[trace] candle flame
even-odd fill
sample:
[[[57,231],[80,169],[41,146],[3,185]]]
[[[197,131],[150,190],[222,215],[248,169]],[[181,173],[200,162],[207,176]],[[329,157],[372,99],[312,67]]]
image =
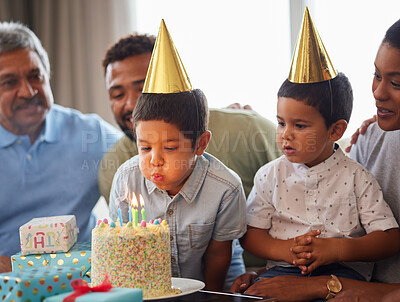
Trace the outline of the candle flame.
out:
[[[144,207],[144,200],[141,194],[139,194],[140,203],[141,207]]]
[[[136,196],[134,192],[132,192],[132,196],[131,201],[130,203],[132,207],[137,208],[138,206],[138,202]]]

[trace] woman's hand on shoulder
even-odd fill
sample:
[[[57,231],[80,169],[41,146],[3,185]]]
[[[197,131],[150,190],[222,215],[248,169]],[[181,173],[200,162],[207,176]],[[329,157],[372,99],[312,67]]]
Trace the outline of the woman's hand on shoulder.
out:
[[[364,135],[368,127],[377,120],[377,116],[375,114],[373,117],[368,119],[364,121],[361,125],[351,137],[350,142],[350,146],[348,146],[345,150],[345,152],[349,153],[351,151],[352,145],[353,145],[357,142],[359,134],[360,135]]]

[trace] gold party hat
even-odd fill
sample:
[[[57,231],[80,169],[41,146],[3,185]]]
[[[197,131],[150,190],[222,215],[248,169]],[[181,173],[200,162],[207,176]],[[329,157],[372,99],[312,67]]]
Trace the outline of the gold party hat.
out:
[[[292,61],[290,72],[288,79],[290,82],[297,83],[311,83],[320,82],[335,78],[337,74],[333,67],[322,41],[313,23],[307,7],[306,7],[301,27]]]
[[[145,93],[177,93],[192,90],[192,86],[181,60],[163,19],[162,19],[158,35],[155,44],[142,92]]]

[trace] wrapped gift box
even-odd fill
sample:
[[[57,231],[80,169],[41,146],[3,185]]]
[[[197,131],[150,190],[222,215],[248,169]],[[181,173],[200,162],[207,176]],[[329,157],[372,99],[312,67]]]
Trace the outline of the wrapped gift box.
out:
[[[21,301],[40,302],[44,300],[44,298],[57,294],[65,293],[72,290],[70,283],[72,279],[79,279],[81,275],[78,269],[67,267],[43,267],[33,269],[21,270],[17,272],[4,273],[0,274],[0,297],[1,301]]]
[[[101,302],[110,302],[114,301],[121,302],[143,302],[142,294],[142,289],[126,288],[113,288],[108,292],[91,292],[81,296],[77,297],[75,301],[78,302],[94,302],[92,301]],[[73,292],[69,292],[69,293],[53,296],[45,299],[44,302],[62,302],[64,298],[71,294]]]
[[[59,266],[72,267],[77,269],[81,271],[83,276],[86,281],[90,283],[91,255],[91,242],[77,242],[68,252],[64,253],[39,254],[33,255],[25,255],[21,253],[16,254],[11,256],[12,268],[13,271],[18,271],[22,269],[34,268],[46,266]]]
[[[26,255],[31,254],[47,253],[66,252],[72,247],[77,240],[78,229],[76,225],[76,219],[74,215],[65,215],[63,216],[58,216],[35,218],[21,226],[19,230],[20,236],[21,252]]]

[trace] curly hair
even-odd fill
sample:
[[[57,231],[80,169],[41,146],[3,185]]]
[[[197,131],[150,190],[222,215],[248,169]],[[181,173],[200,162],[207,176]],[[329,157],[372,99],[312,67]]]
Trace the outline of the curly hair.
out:
[[[394,47],[400,50],[400,20],[398,20],[387,30],[384,38],[382,42],[383,43],[387,43],[393,47]]]
[[[155,36],[144,34],[133,33],[133,34],[127,36],[122,38],[116,43],[110,46],[102,62],[102,65],[104,69],[104,74],[106,74],[106,69],[108,65],[114,62],[124,60],[125,58],[150,52],[151,53],[153,49],[155,42]]]

